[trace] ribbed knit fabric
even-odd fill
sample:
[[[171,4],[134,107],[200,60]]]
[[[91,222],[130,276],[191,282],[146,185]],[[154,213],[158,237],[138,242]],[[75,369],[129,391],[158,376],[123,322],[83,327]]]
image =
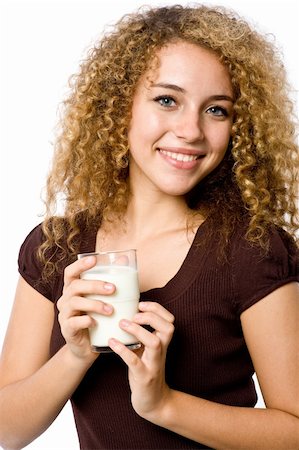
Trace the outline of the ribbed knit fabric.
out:
[[[232,239],[227,262],[217,262],[217,237],[205,240],[208,220],[198,230],[193,243],[178,273],[162,288],[153,289],[141,294],[141,300],[158,301],[175,315],[175,333],[167,352],[166,377],[169,387],[203,398],[229,405],[252,407],[256,404],[256,394],[252,377],[254,370],[243,336],[240,319],[242,312],[277,288],[291,281],[299,281],[299,258],[297,248],[285,232],[273,229],[270,238],[270,252],[265,258],[259,249],[250,245],[244,238],[244,230],[240,229]],[[119,449],[194,449],[207,447],[152,424],[136,415],[131,405],[126,366],[116,354],[102,354],[89,370],[71,399],[81,448],[86,450]],[[21,248],[19,258],[19,270],[24,279],[55,304],[61,295],[63,286],[63,276],[57,276],[52,284],[45,286],[40,281],[41,267],[35,256],[35,250],[43,238],[40,225],[28,235]],[[95,251],[96,229],[83,232],[80,252]],[[65,343],[60,331],[56,313],[51,342],[52,355]]]

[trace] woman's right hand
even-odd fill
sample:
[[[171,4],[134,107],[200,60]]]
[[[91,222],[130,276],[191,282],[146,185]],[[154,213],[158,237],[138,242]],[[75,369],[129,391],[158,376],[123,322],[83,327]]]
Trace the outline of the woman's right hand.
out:
[[[59,311],[58,319],[60,324],[62,334],[65,340],[67,345],[73,354],[80,359],[93,360],[99,355],[91,350],[88,328],[96,326],[96,321],[87,313],[94,312],[105,315],[110,315],[113,311],[113,307],[107,303],[97,300],[92,300],[83,296],[90,294],[107,295],[111,294],[116,290],[114,285],[103,281],[95,280],[84,280],[80,279],[80,274],[85,271],[93,267],[96,263],[96,259],[93,255],[78,260],[66,267],[64,274],[64,285],[63,294],[57,302],[57,307]]]

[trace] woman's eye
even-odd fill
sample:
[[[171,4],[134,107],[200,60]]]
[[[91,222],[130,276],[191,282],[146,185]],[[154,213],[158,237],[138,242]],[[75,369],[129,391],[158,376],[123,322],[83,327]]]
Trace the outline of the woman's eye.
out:
[[[162,106],[167,108],[168,107],[172,107],[176,105],[175,101],[172,97],[168,96],[159,96],[154,99],[154,101],[158,103]]]
[[[213,106],[209,108],[208,107],[207,113],[218,117],[227,117],[228,115],[228,113],[226,109],[222,107],[218,106]]]

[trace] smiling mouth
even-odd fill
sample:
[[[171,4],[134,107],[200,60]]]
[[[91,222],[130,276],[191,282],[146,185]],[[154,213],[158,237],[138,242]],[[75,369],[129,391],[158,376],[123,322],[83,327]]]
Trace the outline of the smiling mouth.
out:
[[[191,162],[200,159],[204,157],[204,155],[196,155],[186,154],[175,152],[167,151],[159,148],[158,151],[166,156],[167,156],[177,161],[186,162]]]

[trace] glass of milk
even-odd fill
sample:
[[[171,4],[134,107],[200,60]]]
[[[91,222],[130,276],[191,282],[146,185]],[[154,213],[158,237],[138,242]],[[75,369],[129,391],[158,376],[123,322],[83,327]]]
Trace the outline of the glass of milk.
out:
[[[112,283],[116,286],[115,292],[109,296],[93,294],[87,295],[85,297],[95,300],[100,300],[113,305],[114,311],[110,317],[95,313],[90,314],[97,322],[96,327],[90,328],[89,332],[91,344],[93,351],[103,353],[107,353],[112,351],[108,344],[109,338],[114,337],[131,349],[139,348],[141,344],[136,342],[136,338],[120,328],[119,323],[120,319],[125,319],[132,320],[134,316],[138,311],[138,304],[140,295],[137,269],[136,252],[135,248],[130,250],[87,253],[79,254],[78,259],[92,255],[96,257],[97,261],[95,266],[81,273],[80,278],[86,280],[99,280]]]

